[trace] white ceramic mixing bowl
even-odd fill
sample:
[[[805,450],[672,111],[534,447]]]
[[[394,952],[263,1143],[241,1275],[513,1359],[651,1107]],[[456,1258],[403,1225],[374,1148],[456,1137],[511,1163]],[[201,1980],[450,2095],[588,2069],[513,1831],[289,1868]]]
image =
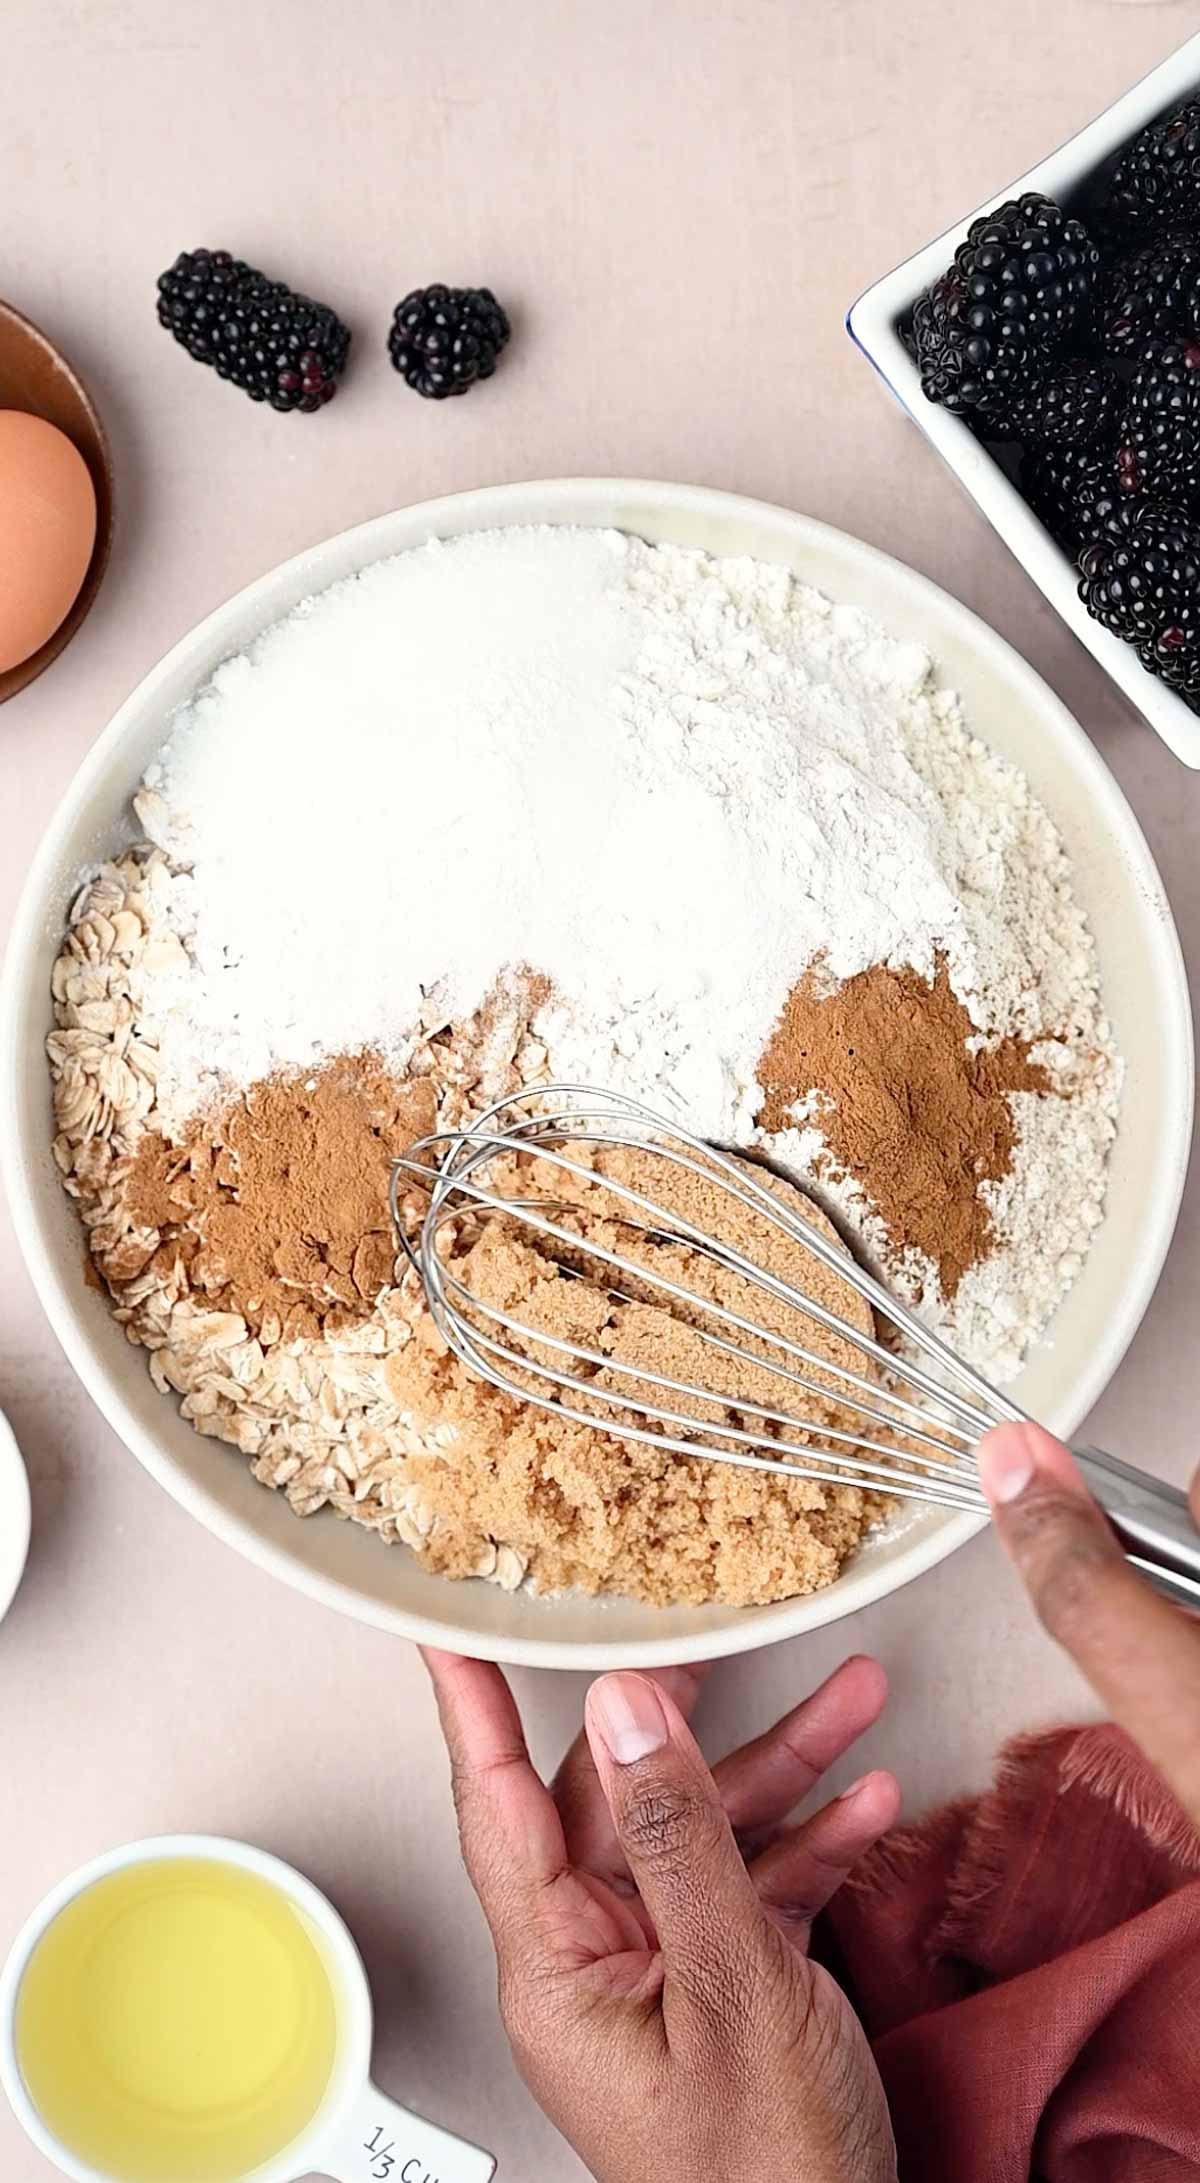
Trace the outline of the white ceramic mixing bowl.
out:
[[[16,1226],[34,1280],[62,1346],[106,1419],[152,1474],[209,1528],[262,1567],[345,1612],[413,1638],[512,1663],[582,1669],[679,1661],[747,1650],[818,1626],[869,1604],[938,1563],[977,1529],[975,1518],[928,1512],[867,1542],[838,1582],[820,1595],[764,1608],[655,1609],[625,1600],[512,1596],[482,1582],[452,1584],[327,1512],[301,1523],[281,1497],[256,1484],[243,1457],[194,1433],[150,1382],[143,1353],[130,1346],[82,1275],[79,1227],[51,1160],[51,1105],[42,1041],[51,1022],[49,976],[81,868],[130,839],[129,796],[161,739],[168,715],[227,657],[307,595],[385,555],[471,529],[544,522],[615,526],[649,539],[773,561],[932,649],[943,678],[961,692],[974,730],[1025,770],[1063,835],[1099,948],[1106,999],[1128,1070],[1120,1134],[1112,1157],[1108,1215],[1077,1282],[1013,1392],[1055,1430],[1073,1432],[1111,1377],[1148,1304],[1174,1229],[1185,1172],[1192,1112],[1192,1043],[1186,981],[1169,907],[1142,835],[1118,788],[1075,721],[1031,669],[984,624],[919,575],[844,534],[782,510],[706,489],[619,481],[562,481],[485,489],[390,514],[321,544],[265,576],[186,636],[131,696],[80,767],[35,859],[13,929],[0,1008],[0,1142]]]
[[[24,1569],[30,1541],[31,1523],[31,1500],[29,1484],[20,1449],[6,1417],[0,1411],[0,1621],[4,1617],[17,1591]]]

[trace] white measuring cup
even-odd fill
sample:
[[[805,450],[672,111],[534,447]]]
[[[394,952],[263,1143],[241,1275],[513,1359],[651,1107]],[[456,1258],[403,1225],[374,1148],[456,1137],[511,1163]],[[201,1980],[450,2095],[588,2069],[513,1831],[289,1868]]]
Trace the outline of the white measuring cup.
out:
[[[371,2082],[372,2002],[364,1965],[348,1929],[331,1904],[309,1880],[274,1856],[238,1841],[198,1835],[175,1835],[129,1844],[101,1856],[62,1881],[35,1909],[15,1940],[0,1978],[0,2081],[19,2121],[38,2148],[76,2183],[127,2183],[127,2178],[92,2167],[64,2144],[46,2123],[26,2085],[19,2062],[16,2035],[17,2003],[22,1979],[50,1926],[69,1903],[103,1879],[138,1863],[173,1859],[216,1860],[258,1877],[286,1897],[318,1941],[334,1998],[337,2028],[333,2069],[319,2108],[304,2130],[251,2170],[214,2179],[214,2183],[293,2183],[315,2171],[340,2183],[488,2183],[496,2168],[493,2156],[404,2108]]]

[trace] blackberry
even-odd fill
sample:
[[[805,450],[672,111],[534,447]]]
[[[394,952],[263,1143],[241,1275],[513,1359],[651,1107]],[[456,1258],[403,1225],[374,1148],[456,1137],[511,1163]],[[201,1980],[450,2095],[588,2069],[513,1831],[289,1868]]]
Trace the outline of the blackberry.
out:
[[[974,411],[1000,431],[1010,429],[1013,402],[1031,396],[1054,358],[1088,317],[1098,276],[1099,254],[1086,229],[1047,198],[1031,192],[974,221],[947,274],[917,300],[910,329],[927,397],[955,411]]]
[[[954,411],[971,406],[960,398],[960,384],[967,370],[963,346],[966,336],[960,322],[965,300],[960,282],[952,271],[919,295],[901,332],[920,370],[923,390],[927,398]]]
[[[266,276],[224,250],[183,252],[158,281],[158,318],[193,358],[209,365],[257,401],[267,401],[278,411],[314,412],[332,398],[347,358],[351,334],[334,312]]]
[[[1194,710],[1200,711],[1200,523],[1185,508],[1143,500],[1126,501],[1106,539],[1087,548],[1081,559],[1080,596],[1089,613],[1109,630],[1134,646],[1144,667],[1177,691]]]
[[[491,376],[511,331],[507,315],[490,289],[459,289],[437,284],[410,292],[396,307],[387,345],[393,366],[420,395],[437,400],[464,393],[477,381]]]
[[[1134,232],[1149,231],[1176,222],[1192,223],[1200,219],[1200,99],[1194,98],[1149,125],[1129,144],[1114,170],[1107,193],[1106,214],[1112,225]]]
[[[1097,325],[1098,345],[1107,355],[1141,357],[1148,343],[1200,330],[1200,242],[1194,236],[1176,231],[1150,242],[1112,266],[1106,275],[1105,293]]]
[[[1128,391],[1128,404],[1117,451],[1117,479],[1124,494],[1200,504],[1200,341],[1164,346],[1146,360],[1135,374]]]
[[[1034,393],[1015,404],[1011,418],[1015,438],[1066,446],[1105,446],[1115,443],[1122,418],[1126,395],[1125,385],[1114,367],[1108,363],[1077,360],[1059,365]]]
[[[1022,458],[1020,480],[1022,491],[1031,508],[1073,560],[1083,548],[1102,539],[1122,502],[1117,487],[1112,450],[1065,445],[1051,445],[1026,451]]]

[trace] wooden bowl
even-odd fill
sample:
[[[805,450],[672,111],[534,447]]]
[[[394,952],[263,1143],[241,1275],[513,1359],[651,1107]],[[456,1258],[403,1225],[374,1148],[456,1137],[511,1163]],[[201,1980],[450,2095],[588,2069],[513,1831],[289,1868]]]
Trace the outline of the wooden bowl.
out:
[[[12,306],[0,300],[0,409],[14,409],[41,417],[60,429],[75,444],[87,464],[95,488],[97,520],[95,545],[84,581],[64,621],[38,650],[10,670],[0,672],[0,703],[14,696],[37,678],[61,653],[82,624],[96,597],[109,558],[113,525],[112,463],[106,435],[93,401],[75,371],[51,340]]]

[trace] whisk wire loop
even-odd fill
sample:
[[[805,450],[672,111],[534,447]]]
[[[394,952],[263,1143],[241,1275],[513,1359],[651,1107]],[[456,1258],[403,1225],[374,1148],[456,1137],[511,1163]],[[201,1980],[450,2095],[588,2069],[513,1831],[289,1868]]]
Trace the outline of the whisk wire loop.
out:
[[[844,1386],[893,1403],[913,1420],[928,1421],[928,1412],[877,1385],[868,1378],[764,1326],[640,1262],[634,1269],[624,1257],[591,1238],[585,1244],[587,1256],[624,1275],[635,1273],[639,1282],[672,1298],[674,1302],[709,1315],[798,1360],[820,1369],[837,1381],[841,1407],[860,1407],[839,1391]],[[714,1245],[690,1223],[667,1227],[660,1207],[660,1219],[651,1226],[638,1225],[643,1234],[691,1243],[701,1254],[758,1283],[791,1305],[800,1293],[758,1270],[741,1253]],[[546,1201],[492,1193],[475,1184],[470,1192],[473,1208],[500,1213],[544,1238],[576,1249],[581,1244],[578,1232],[542,1217],[536,1208]],[[757,1356],[700,1329],[692,1329],[728,1354],[785,1377],[820,1397],[832,1390],[789,1370],[775,1359]],[[805,1296],[803,1305],[806,1315],[819,1318],[831,1330],[841,1331],[845,1323]],[[856,1335],[865,1351],[891,1366],[893,1360],[885,1349],[865,1336]],[[453,1206],[434,1215],[434,1236],[460,1216]],[[455,1282],[462,1303],[484,1312],[490,1307]],[[564,1160],[558,1164],[587,1181],[595,1181],[593,1171]],[[441,1286],[446,1278],[439,1264],[430,1268],[430,1285]],[[637,1196],[605,1178],[605,1189],[625,1198]],[[863,1413],[881,1422],[899,1425],[868,1406]],[[632,1300],[620,1290],[609,1291],[622,1302]],[[523,1331],[517,1322],[509,1320],[513,1332]],[[968,1435],[960,1434],[964,1446],[971,1444]]]
[[[668,1453],[978,1514],[986,1512],[974,1465],[974,1444],[992,1425],[1027,1417],[805,1214],[802,1199],[771,1188],[748,1164],[626,1095],[561,1082],[496,1099],[468,1128],[441,1130],[420,1140],[393,1166],[389,1198],[399,1246],[423,1289],[434,1324],[464,1367],[518,1402],[625,1442]],[[453,1243],[463,1224],[503,1220],[537,1238],[562,1279],[590,1275],[618,1308],[649,1303],[684,1326],[687,1342],[740,1368],[740,1384],[707,1384],[645,1362],[538,1325],[475,1291],[457,1269]],[[1076,1456],[1132,1563],[1175,1599],[1200,1604],[1200,1551],[1184,1495],[1096,1448],[1081,1448]],[[871,1334],[780,1273],[608,1169],[571,1154],[608,1151],[642,1155],[676,1177],[692,1177],[767,1224],[869,1306],[877,1331]],[[607,1201],[603,1222],[651,1244],[679,1245],[833,1339],[841,1356],[815,1352],[798,1327],[786,1333],[673,1277],[647,1248],[629,1258],[586,1229],[585,1202],[592,1191]],[[513,1158],[538,1163],[537,1191],[512,1186]],[[751,1392],[761,1373],[780,1383],[779,1407]],[[570,1184],[584,1186],[585,1200],[569,1197]],[[559,1197],[551,1187],[557,1175],[569,1189]]]
[[[731,1398],[721,1390],[674,1378],[644,1363],[634,1363],[539,1329],[535,1337],[537,1344],[608,1374],[616,1374],[708,1406]],[[512,1366],[521,1377],[540,1377],[564,1387],[580,1387],[579,1378],[555,1372],[527,1352],[499,1344],[474,1327],[472,1341]],[[517,1335],[531,1337],[527,1324],[476,1297],[455,1277],[442,1275],[446,1286],[456,1293],[464,1306]],[[813,1425],[792,1413],[773,1409],[738,1393],[736,1413],[801,1432],[814,1430]],[[698,1430],[695,1414],[669,1411],[624,1397],[609,1386],[598,1392],[604,1401]],[[891,1444],[873,1442],[824,1422],[818,1427],[822,1438],[870,1449],[887,1457],[895,1455]],[[715,1439],[741,1441],[750,1446],[760,1446],[762,1437],[720,1422],[707,1427]],[[939,1462],[933,1454],[922,1466],[956,1481],[962,1477],[956,1463]],[[853,1409],[887,1427],[889,1422],[863,1405],[850,1405],[839,1399],[839,1410]],[[881,1479],[893,1475],[885,1466],[859,1464],[846,1457],[856,1470],[873,1470]],[[588,1420],[593,1426],[606,1421],[593,1410]],[[928,1444],[932,1451],[943,1445],[929,1435]],[[812,1451],[806,1448],[793,1451],[810,1457]],[[756,1364],[746,1352],[735,1352]]]
[[[468,1126],[431,1133],[395,1162],[391,1180],[392,1211],[401,1248],[421,1280],[437,1329],[466,1367],[510,1395],[595,1430],[663,1450],[974,1510],[984,1506],[969,1458],[976,1439],[1002,1416],[1022,1416],[834,1242],[741,1161],[627,1097],[563,1083],[498,1099]],[[784,1382],[781,1406],[625,1359],[531,1323],[473,1291],[449,1263],[454,1234],[466,1218],[504,1218],[548,1247],[566,1278],[586,1269],[619,1305],[648,1300],[684,1317],[691,1337],[715,1356]],[[679,1178],[691,1177],[771,1226],[860,1296],[908,1347],[903,1355],[780,1274],[637,1185],[590,1162],[606,1149],[648,1156]],[[834,1338],[842,1357],[815,1350],[797,1330],[785,1333],[680,1280],[647,1252],[634,1260],[587,1230],[587,1194],[603,1196],[605,1221],[653,1243],[679,1244]],[[537,1161],[536,1188],[526,1192],[495,1180],[497,1163],[515,1156]],[[428,1197],[419,1225],[406,1218],[400,1194],[416,1184]],[[556,1175],[583,1197],[551,1195]],[[675,1407],[670,1397],[700,1406],[697,1414]],[[815,1408],[790,1407],[796,1391]],[[848,1353],[862,1357],[863,1371],[842,1360]]]
[[[564,1084],[549,1086],[535,1094],[517,1092],[493,1103],[469,1129],[434,1133],[409,1150],[408,1162],[427,1152],[444,1152],[441,1180],[448,1188],[462,1187],[476,1165],[489,1162],[498,1154],[524,1148],[592,1183],[596,1173],[554,1152],[559,1137],[646,1152],[723,1189],[727,1195],[763,1215],[867,1300],[871,1306],[951,1376],[946,1385],[909,1363],[905,1374],[932,1399],[957,1406],[976,1436],[995,1422],[996,1409],[1015,1419],[1023,1415],[903,1304],[802,1215],[754,1177],[744,1164],[676,1122],[667,1122],[625,1094],[607,1094],[595,1107],[529,1108],[530,1099],[599,1098],[592,1089]],[[736,1253],[734,1248],[607,1176],[605,1190],[658,1216],[660,1228],[687,1230],[689,1239],[712,1257]],[[802,1309],[837,1334],[846,1334],[885,1367],[895,1364],[893,1355],[805,1295]],[[743,1258],[737,1270],[767,1287],[773,1277]],[[970,1404],[954,1387],[955,1380],[970,1388],[978,1400]],[[780,1283],[789,1303],[799,1293]],[[681,1153],[676,1145],[686,1145],[700,1160]],[[494,1132],[487,1125],[503,1117],[503,1126]],[[631,1124],[645,1134],[631,1135]],[[592,1136],[588,1124],[600,1126]]]

